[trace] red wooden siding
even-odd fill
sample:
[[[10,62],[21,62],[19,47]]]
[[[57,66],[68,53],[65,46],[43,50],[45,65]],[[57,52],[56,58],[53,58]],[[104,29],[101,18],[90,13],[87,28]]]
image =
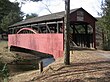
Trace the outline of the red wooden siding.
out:
[[[86,22],[89,23],[94,29],[94,25],[96,20],[89,14],[83,10],[81,9],[77,10],[80,11],[84,12],[84,21],[81,22]],[[77,11],[70,14],[70,21],[74,21],[77,22]]]
[[[70,14],[70,21],[77,21],[77,14],[78,13],[74,12]]]
[[[84,19],[84,21],[88,23],[94,28],[95,28],[94,24],[95,26],[95,19],[91,16],[85,12]]]
[[[62,57],[63,55],[63,34],[11,34],[13,35],[9,35],[8,40],[9,40],[8,43],[9,46],[15,46],[24,48],[34,50],[45,53],[50,54],[51,54],[55,57],[54,58]]]

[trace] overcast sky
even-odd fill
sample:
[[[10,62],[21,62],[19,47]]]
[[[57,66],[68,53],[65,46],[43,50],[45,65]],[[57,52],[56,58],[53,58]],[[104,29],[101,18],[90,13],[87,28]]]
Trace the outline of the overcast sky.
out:
[[[48,14],[50,14],[50,13],[47,8],[48,5],[49,10],[53,13],[61,11],[64,11],[65,9],[65,7],[64,0],[44,0],[41,2],[27,2],[26,4],[22,5],[22,6],[21,10],[25,13],[27,14],[34,13],[38,14],[40,16]],[[98,17],[98,14],[96,13],[101,12],[100,6],[102,1],[103,0],[70,0],[70,7],[71,9],[78,8],[82,7],[83,8],[88,12],[94,16],[94,17]],[[16,1],[14,0],[9,0],[12,1]],[[21,0],[17,0],[19,1]]]

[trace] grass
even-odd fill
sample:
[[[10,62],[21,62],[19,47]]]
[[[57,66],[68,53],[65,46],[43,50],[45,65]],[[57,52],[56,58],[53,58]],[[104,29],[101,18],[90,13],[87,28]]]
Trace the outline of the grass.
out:
[[[8,42],[6,41],[0,41],[0,52],[5,51],[3,50],[7,50],[8,46]]]
[[[0,44],[0,46],[5,47],[8,45],[8,41],[2,41],[1,39]]]
[[[3,81],[7,80],[8,74],[9,72],[7,66],[7,62],[5,62],[6,55],[8,50],[7,51],[8,46],[7,48],[8,44],[7,46],[7,41],[0,41],[0,81],[1,81],[5,80]]]

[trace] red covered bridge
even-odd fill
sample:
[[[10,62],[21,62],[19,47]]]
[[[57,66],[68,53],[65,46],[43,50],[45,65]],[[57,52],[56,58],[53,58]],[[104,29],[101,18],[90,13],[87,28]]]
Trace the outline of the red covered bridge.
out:
[[[38,17],[36,17],[19,22],[13,25],[9,26],[8,46],[10,47],[11,46],[19,47],[28,49],[53,55],[55,59],[56,58],[63,56],[63,46],[64,42],[63,38],[64,22],[64,15],[65,15],[64,11],[62,12],[60,12],[51,14]],[[95,29],[95,21],[98,21],[95,18],[82,8],[77,8],[79,9],[72,9],[70,12],[70,32],[71,38],[70,36],[71,42],[70,46],[71,45],[72,46],[76,45],[82,47],[91,47],[96,48],[96,44]]]

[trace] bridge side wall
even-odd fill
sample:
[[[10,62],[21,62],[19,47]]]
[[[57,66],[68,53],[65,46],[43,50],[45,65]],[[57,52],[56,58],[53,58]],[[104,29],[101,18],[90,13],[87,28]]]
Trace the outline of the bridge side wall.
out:
[[[37,51],[49,54],[51,54],[55,57],[53,58],[58,58],[63,56],[63,34],[10,34],[12,35],[8,35],[8,41],[9,39],[8,44],[8,46],[15,46],[24,48]]]

